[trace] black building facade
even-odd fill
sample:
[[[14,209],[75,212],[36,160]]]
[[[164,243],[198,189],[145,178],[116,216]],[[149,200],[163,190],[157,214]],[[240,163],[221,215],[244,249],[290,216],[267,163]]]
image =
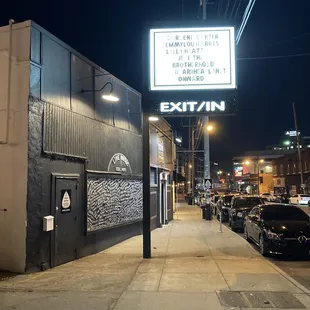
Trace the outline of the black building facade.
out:
[[[27,131],[27,138],[23,151],[22,159],[26,164],[25,175],[21,175],[19,180],[25,189],[25,205],[22,200],[12,207],[8,206],[8,216],[15,209],[21,217],[18,225],[12,222],[20,243],[14,253],[10,253],[10,245],[2,245],[1,251],[8,254],[0,259],[0,269],[22,272],[50,268],[105,249],[132,236],[142,233],[143,202],[142,197],[142,148],[141,125],[141,95],[136,91],[78,53],[33,22],[28,21],[13,26],[12,36],[17,47],[25,44],[26,57],[23,75],[19,75],[28,99],[20,103],[25,114],[25,125],[20,133]],[[111,93],[111,84],[113,88],[113,94],[119,98],[118,102],[106,102],[101,96],[106,92]],[[5,232],[0,230],[0,237],[9,234],[9,224]],[[13,142],[6,147],[14,151]],[[51,226],[45,225],[47,221]]]

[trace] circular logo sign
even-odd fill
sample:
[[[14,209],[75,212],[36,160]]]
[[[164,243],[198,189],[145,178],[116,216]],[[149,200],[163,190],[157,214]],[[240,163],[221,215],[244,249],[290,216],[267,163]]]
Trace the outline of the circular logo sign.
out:
[[[108,171],[111,172],[128,173],[132,173],[131,165],[130,165],[129,161],[125,155],[121,153],[114,154],[110,161],[108,167]]]

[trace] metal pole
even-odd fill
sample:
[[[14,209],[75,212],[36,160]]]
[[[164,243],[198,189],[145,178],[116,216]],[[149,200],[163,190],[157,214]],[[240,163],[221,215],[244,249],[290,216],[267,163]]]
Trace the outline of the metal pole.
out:
[[[258,176],[258,189],[257,192],[258,190],[258,195],[260,195],[260,175],[259,162],[259,158],[257,158],[257,168],[258,172],[257,170]]]
[[[300,148],[300,144],[298,128],[297,119],[296,113],[295,102],[293,102],[293,109],[294,119],[296,134],[297,145],[299,161],[300,171],[300,176],[302,192],[303,192],[303,187],[304,183],[303,176],[303,170],[301,154]]]
[[[188,183],[188,195],[191,191],[191,178],[190,163],[191,160],[189,159],[192,157],[188,156],[188,180],[190,183]],[[189,117],[188,121],[189,119],[188,136],[189,134],[188,146],[188,150],[191,151],[191,143],[190,145],[191,136],[190,131],[191,133],[191,120]]]
[[[223,232],[222,229],[222,208],[220,211],[220,232],[222,233]]]
[[[192,129],[192,192],[194,193],[195,176],[195,164],[194,149],[195,137],[194,139],[195,135],[195,131],[196,130]]]
[[[143,113],[143,133],[142,131],[143,139],[143,153],[142,151],[143,157],[143,258],[151,258],[151,242],[150,219],[150,150],[149,115],[148,113]]]
[[[210,163],[209,144],[209,133],[207,129],[207,127],[209,122],[209,118],[210,117],[206,116],[204,118],[204,127],[205,125],[204,131],[205,129],[204,136],[204,168],[205,166],[204,173],[204,179],[210,178]],[[206,9],[207,5],[207,0],[203,0],[202,3],[202,12],[203,10],[202,19],[206,21],[207,15]]]
[[[202,2],[203,10],[203,15],[202,19],[205,20],[206,20],[207,15],[206,8],[207,4],[207,0],[203,0]]]

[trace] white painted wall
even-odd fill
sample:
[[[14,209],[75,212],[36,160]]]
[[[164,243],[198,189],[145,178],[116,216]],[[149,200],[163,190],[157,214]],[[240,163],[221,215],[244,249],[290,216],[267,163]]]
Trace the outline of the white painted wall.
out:
[[[28,145],[28,98],[29,94],[30,56],[30,21],[13,25],[12,50],[11,103],[9,123],[9,140],[7,144],[0,144],[0,209],[7,209],[7,212],[0,211],[0,270],[5,270],[17,272],[24,272],[26,259],[26,217],[27,181]],[[9,26],[0,27],[0,141],[4,142],[6,134],[6,114],[8,75],[8,66]]]

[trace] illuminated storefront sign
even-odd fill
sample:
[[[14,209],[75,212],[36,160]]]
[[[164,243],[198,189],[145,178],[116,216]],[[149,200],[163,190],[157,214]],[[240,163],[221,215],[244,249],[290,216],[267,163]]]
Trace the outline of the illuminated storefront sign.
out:
[[[243,167],[241,166],[237,166],[239,167],[234,167],[234,173],[235,177],[242,177],[243,173]]]
[[[225,101],[216,102],[214,101],[200,101],[202,102],[194,101],[187,101],[183,102],[161,102],[160,105],[160,112],[163,113],[170,113],[174,112],[175,113],[179,112],[183,113],[192,112],[209,112],[220,111],[225,112]]]
[[[207,28],[182,28],[150,29],[150,91],[173,90],[195,90],[218,89],[236,89],[235,51],[235,36],[233,27],[217,27]]]
[[[288,131],[284,134],[291,137],[296,137],[297,136],[297,132],[295,131]],[[298,132],[298,135],[300,135],[300,132]]]

